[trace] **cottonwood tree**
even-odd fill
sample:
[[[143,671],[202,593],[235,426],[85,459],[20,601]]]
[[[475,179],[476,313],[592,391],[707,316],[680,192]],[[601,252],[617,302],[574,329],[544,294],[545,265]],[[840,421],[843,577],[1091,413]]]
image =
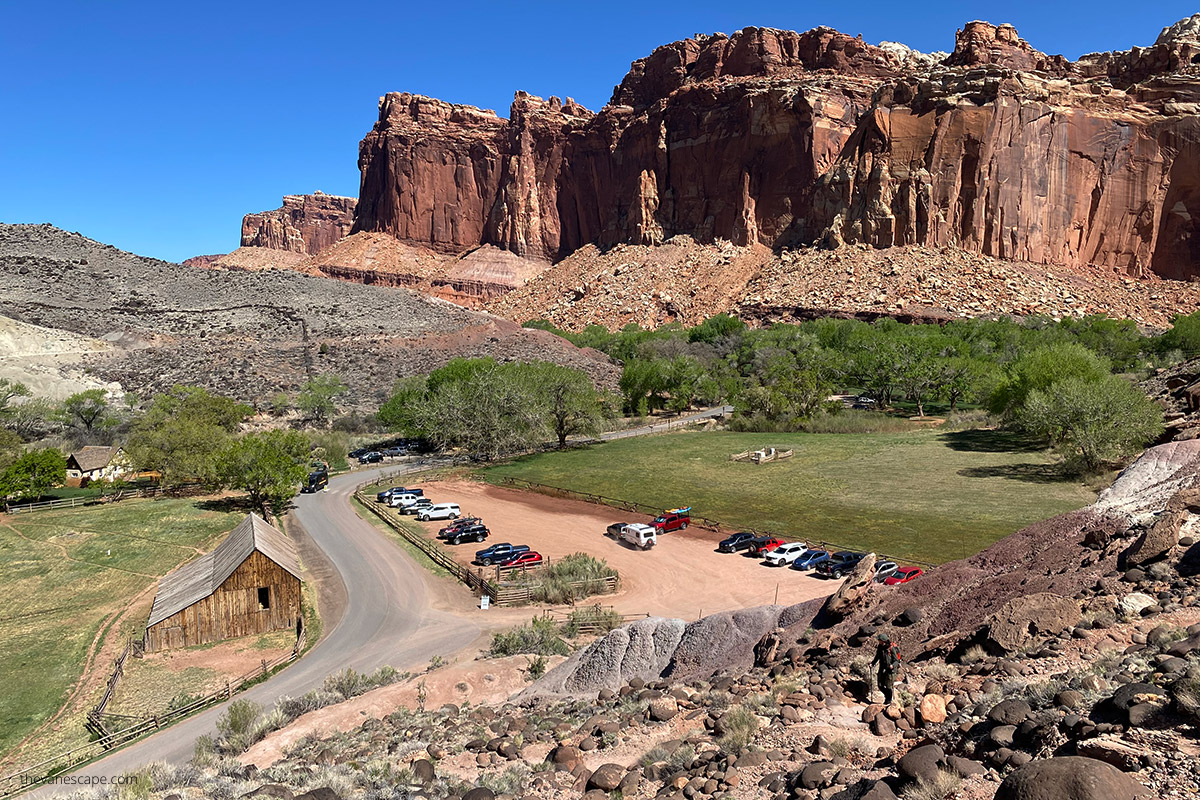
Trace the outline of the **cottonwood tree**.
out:
[[[596,389],[589,377],[581,371],[549,363],[540,363],[530,366],[536,387],[550,420],[550,426],[560,448],[565,446],[568,438],[573,435],[594,435],[600,431],[605,409],[604,398]]]
[[[36,500],[45,495],[48,490],[65,482],[66,476],[66,460],[60,451],[50,448],[27,452],[18,458],[0,474],[0,496],[15,498],[19,500]]]
[[[22,383],[14,381],[8,379],[0,378],[0,420],[12,413],[14,407],[13,400],[20,397],[27,397],[31,395],[31,392],[27,386]]]
[[[66,425],[81,427],[88,438],[94,433],[113,427],[118,421],[112,410],[105,390],[97,388],[83,391],[67,397],[60,406],[61,415]]]
[[[307,420],[318,426],[325,426],[337,411],[336,400],[346,394],[348,388],[339,376],[328,374],[314,377],[302,385],[295,402],[295,407],[302,412]]]
[[[125,449],[138,469],[158,472],[164,485],[172,486],[193,482],[215,485],[219,484],[216,456],[228,443],[232,435],[253,410],[248,406],[227,398],[211,394],[202,388],[177,385],[168,392],[154,396],[148,409],[134,424]]]
[[[297,493],[308,472],[307,463],[310,452],[309,439],[298,431],[271,430],[261,433],[248,433],[227,443],[216,457],[218,473],[223,485],[246,492],[251,503],[257,508],[271,507],[280,512]]]

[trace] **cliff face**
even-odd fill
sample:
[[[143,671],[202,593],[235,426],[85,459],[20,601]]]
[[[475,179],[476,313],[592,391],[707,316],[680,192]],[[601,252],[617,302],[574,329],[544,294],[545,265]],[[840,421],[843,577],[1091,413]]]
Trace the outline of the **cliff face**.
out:
[[[1200,22],[1185,21],[1167,29],[1151,48],[1085,56],[1076,62],[1038,52],[1010,26],[972,22],[958,32],[954,53],[934,59],[893,44],[874,46],[824,27],[803,33],[754,28],[668,44],[635,63],[603,110],[594,114],[572,102],[517,94],[507,121],[494,113],[408,94],[390,94],[381,99],[379,120],[360,146],[361,189],[355,231],[378,231],[451,253],[488,243],[530,258],[558,260],[587,244],[657,244],[676,234],[776,247],[817,242],[950,245],[993,256],[1069,266],[1096,264],[1137,275],[1190,276],[1200,273],[1200,117]]]
[[[356,202],[354,198],[327,195],[319,191],[313,194],[284,196],[282,208],[244,216],[242,225],[241,246],[266,248],[313,255],[329,247],[350,233],[353,224]]]

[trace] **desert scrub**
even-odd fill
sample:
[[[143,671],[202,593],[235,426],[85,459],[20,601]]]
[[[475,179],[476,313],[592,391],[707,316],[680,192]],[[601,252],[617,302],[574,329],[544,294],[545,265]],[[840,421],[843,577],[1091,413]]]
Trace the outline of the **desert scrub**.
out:
[[[940,769],[933,778],[920,777],[916,783],[904,791],[902,797],[906,800],[946,800],[956,795],[962,781],[956,774]]]
[[[530,622],[505,631],[495,633],[488,654],[494,657],[501,657],[521,654],[548,655],[566,655],[570,650],[565,641],[561,638],[558,625],[553,619],[546,617],[534,617]]]
[[[639,762],[643,768],[659,763],[665,763],[669,760],[671,753],[661,746],[656,746],[644,753]]]
[[[541,655],[537,655],[532,658],[527,659],[527,677],[531,680],[536,680],[540,678],[545,674],[547,666],[547,662],[545,657]]]
[[[245,699],[232,701],[224,714],[218,718],[217,729],[219,734],[221,750],[225,752],[243,753],[256,741],[251,738],[255,725],[261,713],[261,709],[257,704]]]
[[[523,573],[517,578],[518,582],[529,586],[532,601],[553,604],[562,604],[581,597],[604,592],[606,578],[619,578],[616,570],[607,565],[606,561],[583,553],[569,555],[541,570],[533,573]]]
[[[593,606],[580,608],[572,610],[563,626],[563,634],[571,638],[579,637],[581,629],[588,628],[597,630],[601,633],[606,633],[620,626],[624,620],[621,614],[610,608],[605,608],[597,604]]]
[[[924,667],[924,674],[927,681],[945,683],[952,680],[958,679],[960,676],[959,670],[952,665],[942,662],[932,662]]]
[[[759,726],[759,720],[757,716],[744,706],[737,706],[729,710],[720,717],[720,727],[722,732],[716,743],[727,753],[734,754],[739,753],[747,747]]]
[[[961,655],[960,659],[961,663],[970,665],[980,662],[987,658],[987,651],[980,645],[972,645]]]

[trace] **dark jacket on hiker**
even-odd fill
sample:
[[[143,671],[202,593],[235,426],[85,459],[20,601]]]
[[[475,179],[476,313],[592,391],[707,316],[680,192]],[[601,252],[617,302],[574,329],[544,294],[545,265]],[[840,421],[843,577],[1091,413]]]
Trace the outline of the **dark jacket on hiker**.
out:
[[[901,659],[898,645],[885,636],[881,635],[873,664],[878,664],[878,682],[880,691],[884,694],[886,702],[891,703],[893,696],[895,679],[901,665]]]

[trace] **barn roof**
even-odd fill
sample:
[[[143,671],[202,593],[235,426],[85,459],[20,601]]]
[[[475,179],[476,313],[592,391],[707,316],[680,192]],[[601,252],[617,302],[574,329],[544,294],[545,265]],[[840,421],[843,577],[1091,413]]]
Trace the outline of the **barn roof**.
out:
[[[69,462],[73,461],[80,472],[89,472],[107,467],[121,448],[117,447],[101,446],[86,446],[69,456]]]
[[[256,550],[297,578],[302,580],[299,558],[294,544],[291,539],[254,514],[250,514],[212,551],[179,568],[160,579],[158,589],[147,625],[152,626],[210,595]]]

